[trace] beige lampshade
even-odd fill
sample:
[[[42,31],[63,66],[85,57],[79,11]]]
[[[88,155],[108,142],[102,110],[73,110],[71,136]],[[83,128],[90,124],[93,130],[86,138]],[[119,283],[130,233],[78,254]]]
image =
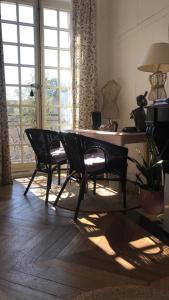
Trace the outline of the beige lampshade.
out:
[[[145,72],[149,72],[154,73],[160,71],[164,73],[165,73],[169,72],[169,43],[155,43],[151,45],[141,65],[141,66],[138,67],[138,69]]]

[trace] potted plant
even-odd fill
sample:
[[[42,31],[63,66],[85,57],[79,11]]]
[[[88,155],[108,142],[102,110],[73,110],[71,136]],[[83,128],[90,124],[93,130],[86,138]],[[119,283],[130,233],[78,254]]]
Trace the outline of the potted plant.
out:
[[[135,184],[137,184],[139,188],[139,200],[141,205],[145,212],[152,214],[157,214],[163,211],[164,205],[164,178],[163,165],[164,161],[160,159],[159,153],[154,140],[153,135],[148,135],[148,144],[149,158],[147,162],[141,154],[140,152],[141,158],[141,162],[133,158],[129,157],[129,160],[133,162],[136,166],[138,171],[136,174],[136,179]]]

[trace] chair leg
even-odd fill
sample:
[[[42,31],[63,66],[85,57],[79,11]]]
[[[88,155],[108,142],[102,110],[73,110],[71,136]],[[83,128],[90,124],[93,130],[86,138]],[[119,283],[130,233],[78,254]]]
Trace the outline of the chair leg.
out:
[[[126,179],[123,179],[122,182],[122,186],[123,200],[123,207],[126,208],[127,207],[126,202]]]
[[[94,180],[93,191],[93,195],[97,194],[96,193],[96,178],[94,178],[93,182]]]
[[[61,170],[60,169],[60,165],[58,165],[58,185],[60,185],[60,176]]]
[[[35,171],[33,173],[28,185],[24,193],[24,195],[26,195],[32,183],[37,172],[37,169],[35,169]]]
[[[86,186],[86,178],[85,175],[82,179],[80,186],[79,194],[78,198],[77,205],[74,217],[74,220],[76,223],[78,215],[81,202],[83,200]]]
[[[47,182],[46,197],[45,201],[46,205],[48,202],[49,192],[51,188],[52,180],[52,172],[51,165],[49,168]]]
[[[53,205],[55,207],[57,204],[59,199],[67,184],[70,179],[70,176],[68,176],[65,180],[65,181],[62,186],[58,195],[57,196],[55,201]]]

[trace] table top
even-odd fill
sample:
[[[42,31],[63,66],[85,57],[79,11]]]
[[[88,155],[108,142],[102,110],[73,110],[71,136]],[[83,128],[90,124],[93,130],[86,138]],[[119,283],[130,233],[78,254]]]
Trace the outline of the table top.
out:
[[[95,138],[102,140],[104,140],[111,143],[124,146],[126,144],[142,143],[146,143],[147,141],[146,133],[144,132],[116,132],[99,130],[85,129],[77,129],[73,132],[79,133],[83,135]]]
[[[119,131],[115,132],[111,131],[98,130],[88,129],[76,129],[75,132],[84,133],[93,133],[107,135],[128,136],[133,136],[133,137],[135,136],[146,137],[146,132],[125,132]]]

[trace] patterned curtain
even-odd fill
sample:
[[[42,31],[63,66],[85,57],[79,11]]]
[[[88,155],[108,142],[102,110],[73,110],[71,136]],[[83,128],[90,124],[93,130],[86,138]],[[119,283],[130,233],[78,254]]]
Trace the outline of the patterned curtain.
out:
[[[81,128],[91,128],[91,112],[96,110],[97,100],[97,79],[96,56],[96,7],[95,0],[73,0],[72,24],[73,26],[73,97],[74,119],[74,128],[78,127]]]
[[[3,54],[2,38],[1,27],[1,21],[0,23],[0,184],[7,184],[12,183],[11,171],[11,167],[9,149],[8,125],[7,116],[6,96],[5,87],[4,65]]]

